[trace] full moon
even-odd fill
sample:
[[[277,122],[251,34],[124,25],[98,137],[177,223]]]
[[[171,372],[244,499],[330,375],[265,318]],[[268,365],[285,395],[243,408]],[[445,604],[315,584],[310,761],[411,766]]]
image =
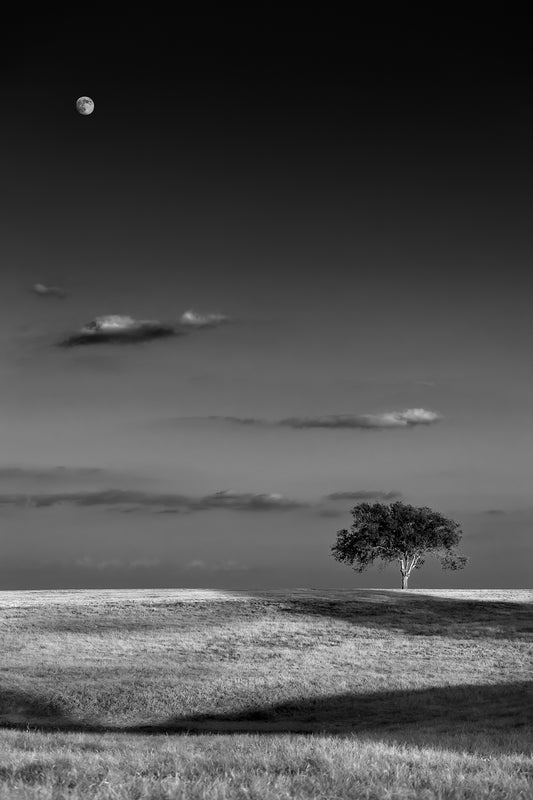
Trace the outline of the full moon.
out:
[[[77,111],[82,115],[90,115],[94,110],[94,102],[90,97],[86,96],[82,96],[77,99],[76,104]]]

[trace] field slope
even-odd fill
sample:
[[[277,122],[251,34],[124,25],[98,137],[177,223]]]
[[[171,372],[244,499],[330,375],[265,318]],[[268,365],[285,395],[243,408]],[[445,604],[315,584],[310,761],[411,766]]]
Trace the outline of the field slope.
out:
[[[412,798],[529,798],[533,796],[533,591],[295,590],[261,592],[190,590],[0,592],[0,798],[172,798]]]

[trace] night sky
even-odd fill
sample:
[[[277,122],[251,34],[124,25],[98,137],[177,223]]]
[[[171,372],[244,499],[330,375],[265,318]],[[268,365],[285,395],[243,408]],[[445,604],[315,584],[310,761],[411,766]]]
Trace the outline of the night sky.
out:
[[[330,558],[337,530],[350,524],[349,510],[358,499],[395,500],[432,507],[461,523],[469,565],[462,572],[445,572],[431,559],[411,577],[412,588],[526,588],[531,586],[533,442],[532,292],[533,124],[532,68],[524,19],[451,17],[325,18],[254,6],[254,12],[183,13],[174,20],[133,12],[119,22],[65,17],[5,24],[0,49],[1,96],[0,335],[0,588],[141,587],[397,587],[400,575],[395,565],[358,574]],[[87,339],[80,329],[95,318],[111,313],[149,321],[172,333],[159,337],[130,336]],[[95,112],[83,118],[74,105],[81,94],[94,98]]]

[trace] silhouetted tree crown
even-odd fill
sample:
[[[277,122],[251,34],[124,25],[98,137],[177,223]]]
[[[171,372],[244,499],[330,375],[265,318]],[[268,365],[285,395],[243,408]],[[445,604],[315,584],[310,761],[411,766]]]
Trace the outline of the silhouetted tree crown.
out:
[[[457,547],[462,536],[460,525],[427,507],[415,507],[398,501],[390,504],[361,502],[351,510],[353,521],[350,529],[338,530],[336,543],[331,549],[334,557],[337,561],[350,564],[356,572],[362,572],[380,558],[383,562],[399,561],[402,578],[402,588],[406,588],[411,569],[421,567],[427,554],[439,554],[442,568],[455,570],[463,568],[468,559],[457,552]]]

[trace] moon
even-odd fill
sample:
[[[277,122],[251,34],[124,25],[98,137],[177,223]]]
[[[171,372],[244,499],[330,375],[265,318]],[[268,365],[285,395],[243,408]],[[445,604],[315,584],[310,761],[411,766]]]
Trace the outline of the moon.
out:
[[[76,104],[77,111],[82,115],[90,115],[94,110],[94,101],[90,97],[86,96],[82,96],[77,99]]]

